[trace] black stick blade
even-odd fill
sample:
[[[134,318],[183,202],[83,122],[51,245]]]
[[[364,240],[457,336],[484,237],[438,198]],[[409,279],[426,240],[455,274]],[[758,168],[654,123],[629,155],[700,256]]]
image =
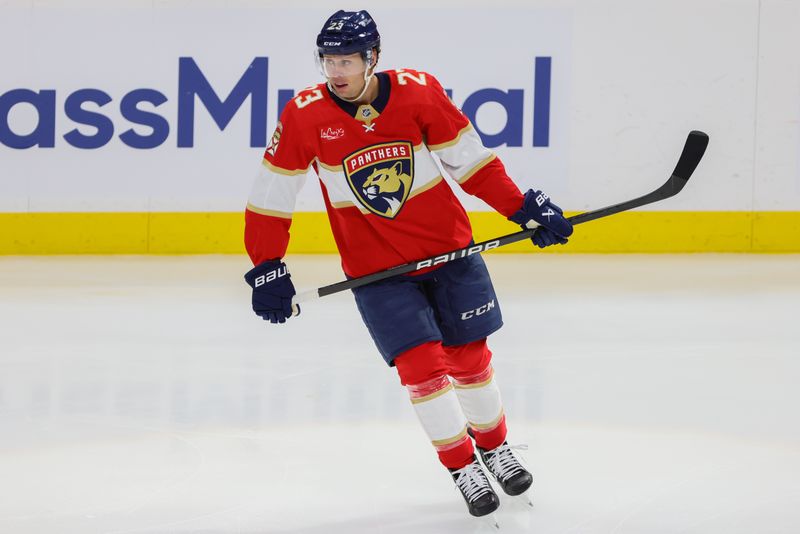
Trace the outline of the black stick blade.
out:
[[[684,147],[678,162],[672,176],[687,182],[701,160],[705,152],[709,142],[708,134],[695,130],[689,133]]]

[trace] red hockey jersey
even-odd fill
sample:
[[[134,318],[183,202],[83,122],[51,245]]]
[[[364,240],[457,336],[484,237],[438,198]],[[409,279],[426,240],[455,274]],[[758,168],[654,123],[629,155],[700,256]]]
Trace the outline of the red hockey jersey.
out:
[[[346,275],[356,277],[468,245],[473,236],[467,214],[444,179],[431,153],[436,154],[447,174],[467,192],[482,199],[507,218],[522,206],[523,195],[507,175],[501,161],[484,146],[468,119],[451,102],[437,80],[429,73],[403,69],[378,73],[379,95],[371,104],[356,106],[336,98],[323,83],[303,90],[286,105],[263,160],[263,167],[254,185],[246,209],[245,245],[254,264],[285,256],[296,197],[311,170],[318,176],[331,226]]]

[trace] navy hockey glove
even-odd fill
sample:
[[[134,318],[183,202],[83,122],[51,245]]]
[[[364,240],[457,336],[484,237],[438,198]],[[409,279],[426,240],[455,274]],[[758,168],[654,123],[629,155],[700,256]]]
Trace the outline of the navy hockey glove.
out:
[[[283,323],[292,316],[292,298],[296,293],[285,263],[278,260],[272,260],[260,264],[245,274],[245,281],[253,288],[252,301],[253,310],[260,317],[273,323]]]
[[[547,195],[540,191],[530,189],[525,194],[522,208],[508,219],[521,225],[523,229],[527,228],[526,223],[532,220],[540,225],[531,238],[534,244],[541,248],[556,244],[567,244],[567,239],[573,232],[572,224],[564,217],[562,209],[552,203]]]

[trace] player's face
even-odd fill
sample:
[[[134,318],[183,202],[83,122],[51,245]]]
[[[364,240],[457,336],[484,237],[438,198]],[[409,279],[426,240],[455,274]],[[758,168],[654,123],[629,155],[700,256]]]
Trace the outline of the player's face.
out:
[[[323,72],[327,78],[332,88],[338,96],[346,98],[353,98],[359,95],[364,87],[365,80],[364,75],[367,68],[367,64],[358,52],[350,55],[324,55],[320,60]]]

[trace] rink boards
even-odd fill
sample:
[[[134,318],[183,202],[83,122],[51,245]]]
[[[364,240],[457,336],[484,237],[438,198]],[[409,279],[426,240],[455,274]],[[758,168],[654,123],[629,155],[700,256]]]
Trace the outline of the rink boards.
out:
[[[621,0],[602,6],[576,0],[564,0],[531,7],[515,1],[457,8],[463,24],[452,25],[453,2],[387,3],[370,10],[382,33],[381,68],[412,67],[434,73],[522,189],[541,189],[572,214],[631,199],[657,187],[669,176],[688,132],[697,128],[710,134],[709,150],[685,190],[670,200],[582,226],[562,252],[800,252],[800,55],[800,3],[775,1],[692,2],[689,18],[686,3]],[[0,18],[0,61],[5,66],[0,86],[0,254],[103,253],[242,253],[242,211],[282,107],[304,86],[321,81],[312,61],[313,40],[330,7],[291,8],[262,3],[209,1],[189,12],[180,0],[117,3],[113,9],[92,0],[78,0],[65,4],[8,0]],[[334,252],[317,179],[310,175],[297,200],[289,252]],[[477,240],[508,233],[516,229],[450,181],[473,220]],[[523,243],[502,251],[533,251]],[[480,39],[463,30],[480,26]]]
[[[234,213],[38,213],[0,214],[0,254],[89,254],[124,253],[141,254],[243,253],[244,214]],[[800,214],[796,212],[628,212],[578,226],[568,246],[549,248],[543,252],[526,241],[509,245],[492,252],[618,253],[637,252],[655,253],[678,252],[800,252]],[[293,219],[288,253],[335,253],[336,249],[325,212],[299,212]],[[517,226],[490,212],[471,212],[470,216],[476,240],[484,240],[518,231]]]

